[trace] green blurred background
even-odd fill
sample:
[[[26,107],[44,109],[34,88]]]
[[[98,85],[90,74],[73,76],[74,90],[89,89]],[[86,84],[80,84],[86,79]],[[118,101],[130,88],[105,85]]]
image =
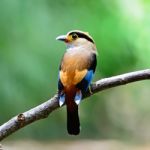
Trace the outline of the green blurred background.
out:
[[[58,1],[44,0],[0,0],[0,124],[5,122],[16,114],[26,111],[35,106],[47,100],[54,95],[57,89],[57,84],[58,68],[60,60],[65,50],[65,45],[55,40],[58,35],[67,33],[69,30],[77,29],[89,32],[94,39],[96,43],[99,55],[98,58],[98,64],[95,76],[94,81],[103,78],[124,73],[142,69],[149,68],[150,64],[150,1],[148,0],[83,0],[82,1],[76,0],[62,0]],[[111,89],[97,94],[80,104],[80,118],[82,127],[81,134],[77,137],[69,137],[66,130],[66,114],[65,107],[58,110],[51,114],[47,119],[36,122],[10,136],[8,139],[23,139],[30,138],[42,140],[55,139],[119,139],[131,141],[148,141],[150,137],[150,81],[143,81],[128,85]]]

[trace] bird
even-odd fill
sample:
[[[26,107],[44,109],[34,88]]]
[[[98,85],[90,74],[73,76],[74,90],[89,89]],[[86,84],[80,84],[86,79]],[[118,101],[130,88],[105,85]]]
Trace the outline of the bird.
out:
[[[80,123],[78,110],[78,106],[83,98],[83,94],[87,91],[90,86],[93,76],[94,75],[97,63],[97,49],[95,43],[93,39],[89,34],[90,33],[78,30],[71,30],[73,31],[69,31],[66,35],[61,35],[56,38],[56,40],[59,40],[65,42],[66,46],[66,50],[61,60],[60,67],[59,65],[58,85],[59,105],[60,107],[65,104],[66,104],[67,112],[67,130],[70,135],[78,135],[80,132]]]

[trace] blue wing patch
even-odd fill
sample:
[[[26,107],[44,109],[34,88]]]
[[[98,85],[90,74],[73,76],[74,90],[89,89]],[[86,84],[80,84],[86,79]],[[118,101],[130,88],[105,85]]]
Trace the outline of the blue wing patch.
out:
[[[86,75],[84,79],[88,81],[88,86],[91,82],[93,77],[93,70],[89,70]]]
[[[87,74],[85,76],[81,82],[77,84],[77,88],[78,88],[83,92],[87,91],[88,88],[92,80],[94,74],[93,70],[88,70]]]

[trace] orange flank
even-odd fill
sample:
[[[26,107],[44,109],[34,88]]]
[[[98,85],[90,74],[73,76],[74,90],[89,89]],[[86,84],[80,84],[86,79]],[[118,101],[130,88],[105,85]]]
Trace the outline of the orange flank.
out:
[[[78,84],[85,76],[87,72],[87,69],[81,70],[83,71],[80,71],[76,69],[75,71],[70,72],[64,71],[60,71],[60,78],[62,83],[64,87],[71,87]]]

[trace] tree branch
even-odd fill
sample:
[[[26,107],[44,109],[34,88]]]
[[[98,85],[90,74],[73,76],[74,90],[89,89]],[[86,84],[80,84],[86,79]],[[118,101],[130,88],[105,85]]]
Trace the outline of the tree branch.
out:
[[[0,141],[7,137],[11,134],[22,128],[27,125],[38,120],[42,119],[47,118],[50,113],[56,109],[59,108],[58,101],[58,94],[56,94],[56,95],[47,101],[36,107],[29,110],[14,117],[7,122],[0,126]],[[108,78],[100,79],[102,80],[97,81],[91,85],[91,89],[93,95],[94,94],[103,90],[105,90],[114,87],[127,84],[129,83],[138,81],[143,80],[150,79],[150,69],[145,69],[147,70],[144,70],[128,73],[112,77]],[[87,91],[84,96],[84,98],[91,96],[91,95],[90,91]]]

